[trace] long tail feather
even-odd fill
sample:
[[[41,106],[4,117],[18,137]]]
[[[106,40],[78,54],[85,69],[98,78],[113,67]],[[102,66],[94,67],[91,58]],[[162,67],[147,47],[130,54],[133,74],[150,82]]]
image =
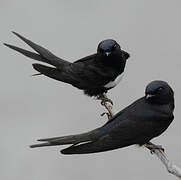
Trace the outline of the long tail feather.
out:
[[[32,148],[43,147],[48,146],[52,146],[52,143],[51,145],[48,141],[47,143],[43,143],[31,145],[28,147]]]
[[[19,34],[15,32],[11,32],[17,36],[31,47],[43,57],[49,60],[52,60],[52,58],[57,58],[55,55],[48,50],[37,44],[33,42]]]
[[[30,75],[32,76],[38,76],[43,74],[41,73],[37,73],[35,74]]]
[[[3,44],[10,48],[21,53],[26,56],[39,61],[45,62],[52,65],[60,68],[64,65],[71,63],[69,62],[64,60],[56,56],[48,50],[37,44],[33,42],[19,34],[15,32],[11,32],[14,34],[22,40],[27,44],[33,49],[37,52],[40,54],[38,54],[34,53],[18,47],[8,44]]]
[[[58,137],[42,139],[37,140],[39,141],[43,141],[44,143],[41,143],[29,146],[32,148],[38,147],[51,146],[63,145],[70,144],[76,144],[84,142],[89,142],[96,139],[100,136],[100,133],[98,129],[95,129],[95,130],[85,133],[81,134],[73,135]],[[45,140],[46,142],[44,142]]]
[[[4,43],[4,45],[24,55],[25,55],[25,56],[30,58],[33,59],[43,62],[47,62],[48,63],[46,59],[41,56],[40,55],[30,51],[17,47],[6,43]]]

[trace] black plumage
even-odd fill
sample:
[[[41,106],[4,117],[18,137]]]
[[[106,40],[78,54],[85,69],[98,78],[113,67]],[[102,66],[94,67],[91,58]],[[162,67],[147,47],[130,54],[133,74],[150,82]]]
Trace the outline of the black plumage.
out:
[[[38,141],[45,141],[44,143],[36,144],[31,146],[32,148],[36,147],[51,146],[59,145],[72,144],[72,146],[62,150],[61,153],[66,154],[78,154],[93,153],[111,150],[124,147],[131,145],[136,144],[142,145],[149,142],[151,139],[156,137],[163,133],[168,127],[174,118],[173,114],[174,106],[174,93],[172,89],[166,82],[162,81],[153,81],[146,87],[145,96],[139,99],[118,113],[109,121],[101,127],[86,133],[61,137],[50,138],[46,139],[41,139]]]
[[[83,58],[72,63],[71,63],[56,56],[46,49],[36,44],[17,33],[12,32],[21,39],[38,53],[31,52],[21,48],[5,43],[6,46],[30,58],[43,62],[47,63],[55,67],[46,66],[41,64],[33,64],[33,68],[42,74],[49,77],[54,79],[60,81],[70,84],[79,89],[84,90],[84,93],[90,96],[96,96],[105,93],[110,89],[116,86],[120,79],[115,79],[123,74],[126,63],[127,58],[128,59],[130,55],[126,52],[121,49],[119,44],[114,40],[108,39],[100,42],[97,49],[97,53]]]

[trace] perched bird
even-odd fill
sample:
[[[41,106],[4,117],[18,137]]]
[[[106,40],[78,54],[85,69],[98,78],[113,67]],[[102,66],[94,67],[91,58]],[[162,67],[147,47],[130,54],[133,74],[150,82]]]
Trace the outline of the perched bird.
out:
[[[91,55],[83,58],[72,63],[71,63],[56,56],[46,49],[36,44],[17,33],[13,31],[13,33],[26,43],[38,53],[31,52],[27,50],[9,44],[3,43],[8,47],[30,58],[53,65],[55,67],[50,67],[40,64],[33,64],[33,68],[42,74],[49,77],[54,79],[60,81],[70,84],[75,87],[82,90],[89,96],[97,96],[101,95],[117,85],[120,81],[123,75],[124,69],[126,64],[126,60],[131,56],[126,52],[121,50],[120,46],[115,40],[109,39],[100,42],[97,49],[97,53]]]
[[[154,81],[149,83],[145,91],[145,96],[139,99],[118,113],[109,121],[101,127],[83,134],[74,135],[44,139],[41,139],[37,141],[43,141],[43,143],[37,144],[30,146],[31,148],[47,146],[53,146],[71,144],[73,145],[63,150],[62,149],[61,153],[66,154],[81,154],[101,152],[111,150],[128,146],[135,144],[142,145],[146,143],[150,144],[150,140],[162,134],[168,127],[174,118],[173,114],[174,106],[174,93],[172,89],[166,82],[162,81]]]

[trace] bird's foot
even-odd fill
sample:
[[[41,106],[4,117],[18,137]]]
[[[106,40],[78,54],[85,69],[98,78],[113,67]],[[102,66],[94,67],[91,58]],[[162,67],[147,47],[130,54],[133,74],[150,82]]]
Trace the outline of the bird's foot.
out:
[[[97,98],[99,100],[101,100],[101,105],[103,105],[104,106],[106,102],[108,102],[112,104],[113,106],[113,101],[111,99],[107,98],[107,96],[103,94],[104,95],[100,94],[102,95],[98,95]]]
[[[101,105],[103,105],[104,106],[106,102],[108,102],[112,104],[113,106],[113,101],[112,100],[108,98],[105,98],[101,100]]]
[[[154,150],[159,150],[163,152],[164,152],[164,148],[160,145],[156,145],[151,143],[150,145],[150,143],[148,144],[143,145],[150,150],[151,154],[152,154],[156,151]]]
[[[107,115],[107,118],[110,119],[111,117],[110,113],[106,112],[105,112],[100,115],[102,116]]]

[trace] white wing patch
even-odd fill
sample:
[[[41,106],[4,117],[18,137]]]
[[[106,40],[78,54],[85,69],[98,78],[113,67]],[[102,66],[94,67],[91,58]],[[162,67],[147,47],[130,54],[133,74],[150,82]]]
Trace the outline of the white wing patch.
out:
[[[120,74],[114,81],[111,81],[105,85],[103,86],[106,88],[112,88],[116,86],[122,79],[124,75],[124,73]]]

